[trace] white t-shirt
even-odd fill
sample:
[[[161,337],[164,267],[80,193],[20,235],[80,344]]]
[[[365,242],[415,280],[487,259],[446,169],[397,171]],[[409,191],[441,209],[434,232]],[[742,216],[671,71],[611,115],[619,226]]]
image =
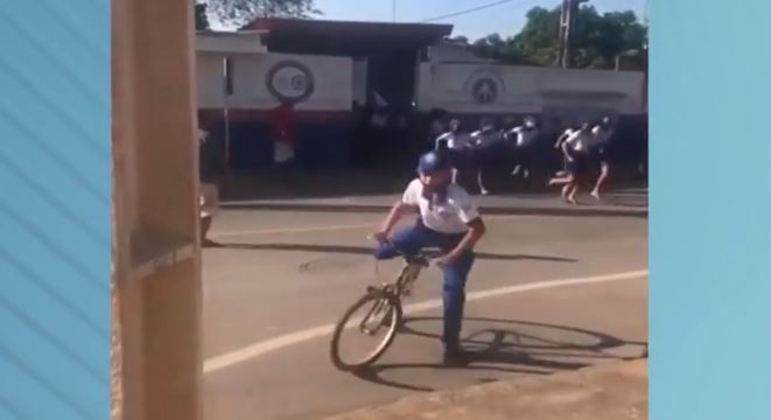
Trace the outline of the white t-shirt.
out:
[[[438,232],[450,234],[466,233],[468,223],[479,217],[478,209],[467,192],[461,187],[456,184],[450,184],[447,188],[446,200],[442,203],[436,203],[432,206],[430,200],[423,196],[424,184],[418,179],[414,179],[408,186],[403,194],[402,203],[419,207],[421,217],[426,227]]]
[[[519,126],[509,131],[509,135],[515,135],[516,143],[517,147],[521,147],[526,146],[532,143],[538,135],[538,130],[536,129],[527,130],[523,126]]]
[[[455,133],[450,131],[443,134],[438,137],[435,141],[437,148],[440,142],[446,142],[449,149],[460,149],[464,147],[468,144],[470,140],[468,135],[464,133]]]
[[[482,130],[474,132],[470,135],[472,142],[479,146],[485,146],[495,142],[501,138],[501,131],[482,132]]]
[[[613,129],[611,128],[605,129],[598,125],[592,129],[593,142],[592,143],[593,146],[605,145],[610,139],[613,134]]]
[[[591,134],[583,132],[580,130],[575,130],[570,133],[568,137],[565,141],[573,150],[578,152],[585,151],[592,141]]]

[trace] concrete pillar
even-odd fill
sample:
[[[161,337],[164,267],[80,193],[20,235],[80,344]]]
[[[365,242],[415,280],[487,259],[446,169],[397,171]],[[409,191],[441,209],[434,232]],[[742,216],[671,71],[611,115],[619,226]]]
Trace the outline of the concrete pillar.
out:
[[[201,383],[202,379],[200,245],[198,241],[198,145],[196,135],[193,2],[189,0],[112,0],[113,166],[113,399],[113,418],[124,420],[195,420],[201,418]]]

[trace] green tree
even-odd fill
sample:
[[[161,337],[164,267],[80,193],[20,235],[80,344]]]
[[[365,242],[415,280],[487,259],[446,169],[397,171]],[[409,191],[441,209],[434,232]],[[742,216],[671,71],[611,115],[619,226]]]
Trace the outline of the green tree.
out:
[[[322,13],[315,8],[313,0],[202,0],[206,5],[210,13],[225,25],[239,27],[247,24],[256,18],[282,17],[287,18],[298,18],[302,19],[309,18]]]
[[[195,27],[197,31],[206,30],[210,29],[210,25],[208,20],[207,9],[207,5],[202,3],[195,3]]]
[[[468,49],[478,56],[481,57],[493,59],[505,64],[513,64],[524,65],[533,64],[525,55],[523,52],[518,49],[511,38],[507,39],[503,39],[499,34],[496,33],[480,39],[469,45]]]
[[[600,15],[592,5],[582,5],[576,17],[571,46],[574,68],[614,68],[617,57],[634,55],[639,53],[647,41],[647,26],[640,23],[633,11],[610,12]],[[560,9],[556,8],[550,10],[540,7],[536,7],[528,11],[526,24],[516,36],[496,45],[503,45],[509,55],[517,53],[525,60],[543,66],[553,65],[556,61],[559,48],[558,35],[559,31]],[[480,50],[483,54],[489,54],[490,42]]]
[[[519,50],[534,63],[541,65],[551,65],[557,60],[558,48],[557,40],[559,29],[559,9],[550,10],[540,7],[535,7],[526,14],[527,21],[520,33],[515,36],[512,41],[515,46]]]

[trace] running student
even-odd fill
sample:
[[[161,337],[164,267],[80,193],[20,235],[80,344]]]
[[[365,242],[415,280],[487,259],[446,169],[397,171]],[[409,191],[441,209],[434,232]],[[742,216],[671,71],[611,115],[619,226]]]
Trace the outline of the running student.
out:
[[[597,200],[600,200],[600,188],[608,178],[610,168],[608,160],[608,151],[610,140],[614,133],[614,127],[612,126],[610,118],[606,116],[601,122],[592,129],[592,145],[590,151],[591,160],[595,163],[591,166],[599,165],[600,169],[600,173],[590,194]]]
[[[443,364],[451,366],[458,366],[467,363],[467,358],[460,345],[460,336],[465,298],[465,286],[475,258],[474,247],[487,230],[469,195],[463,188],[450,182],[451,166],[446,154],[433,151],[422,156],[419,161],[418,170],[419,177],[410,182],[401,200],[394,205],[379,231],[373,235],[380,244],[374,253],[377,259],[391,259],[402,253],[411,254],[419,252],[422,248],[439,247],[444,254],[438,261],[443,273],[443,285],[444,323],[442,339],[444,346]],[[392,230],[400,219],[411,213],[418,213],[419,217],[414,225],[391,236]]]
[[[559,151],[560,157],[562,161],[562,168],[556,172],[555,177],[559,177],[567,175],[567,162],[565,159],[561,149],[562,143],[575,133],[576,129],[568,127],[557,139],[554,145],[555,150]]]
[[[572,132],[560,145],[566,164],[567,175],[554,177],[548,183],[549,186],[558,185],[564,185],[561,195],[569,204],[576,204],[575,197],[579,189],[581,182],[583,182],[587,168],[588,153],[587,150],[591,143],[592,139],[590,127],[589,123],[583,123],[579,129]]]
[[[531,147],[540,132],[536,127],[535,119],[531,117],[525,117],[523,125],[515,127],[505,134],[506,139],[510,141],[513,140],[515,148],[517,164],[511,174],[516,176],[524,166],[523,176],[528,179],[530,170],[532,151]]]
[[[435,143],[435,150],[440,151],[448,151],[453,168],[452,171],[452,182],[457,184],[458,167],[465,167],[464,163],[467,157],[467,152],[470,146],[470,135],[461,131],[461,125],[459,119],[452,119],[449,123],[449,130],[436,138]]]
[[[495,129],[495,126],[491,120],[487,119],[482,119],[480,126],[480,130],[476,131],[471,134],[471,142],[474,147],[473,160],[477,170],[477,182],[479,190],[482,195],[488,195],[489,191],[485,186],[483,180],[485,172],[489,172],[491,166],[494,166],[498,159],[495,152],[495,146],[503,137],[501,132]]]

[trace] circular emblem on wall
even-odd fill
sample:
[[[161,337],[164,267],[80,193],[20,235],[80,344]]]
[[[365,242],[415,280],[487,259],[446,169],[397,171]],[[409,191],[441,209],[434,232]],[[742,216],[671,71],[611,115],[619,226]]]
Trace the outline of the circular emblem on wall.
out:
[[[313,75],[309,68],[298,61],[289,60],[279,62],[272,66],[268,72],[266,78],[266,84],[267,88],[271,94],[283,103],[297,103],[305,100],[312,95],[315,86]]]
[[[467,93],[476,103],[484,105],[492,104],[499,100],[506,89],[504,82],[498,71],[494,69],[483,68],[475,71],[469,76],[464,84],[464,89]]]
[[[481,78],[475,81],[472,86],[472,95],[475,101],[481,104],[488,104],[493,102],[499,97],[498,87],[496,83],[493,79],[485,77],[486,78]]]

